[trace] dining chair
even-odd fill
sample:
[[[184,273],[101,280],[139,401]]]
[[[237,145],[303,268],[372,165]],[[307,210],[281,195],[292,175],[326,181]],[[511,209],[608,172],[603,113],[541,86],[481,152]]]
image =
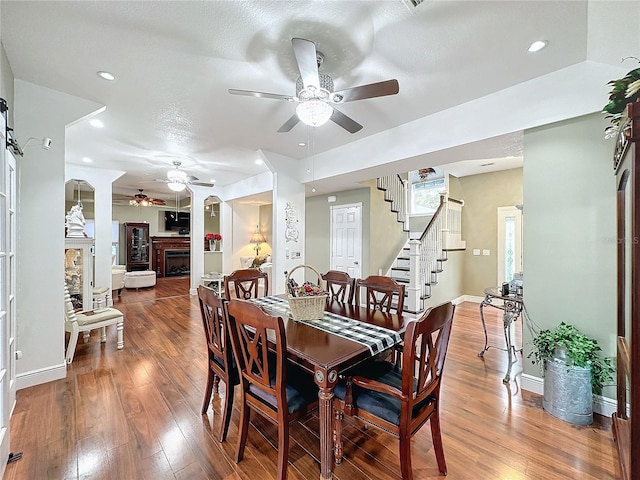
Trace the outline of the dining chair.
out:
[[[439,414],[440,408],[440,388],[455,307],[450,301],[431,308],[419,319],[408,323],[405,334],[401,370],[396,369],[393,363],[385,361],[377,361],[368,364],[336,385],[334,399],[336,447],[336,462],[341,462],[342,442],[342,418],[344,414],[357,417],[399,438],[400,467],[403,480],[412,480],[411,449],[411,439],[426,422],[430,421],[432,441],[439,471],[445,476],[447,471],[441,435]]]
[[[362,304],[371,309],[375,309],[390,313],[394,310],[398,313],[402,313],[404,306],[405,286],[395,281],[392,277],[372,275],[364,279],[357,279],[355,293],[355,301],[356,305],[361,305],[361,290],[364,290],[365,294]]]
[[[89,339],[91,330],[101,328],[100,339],[102,343],[106,342],[106,327],[112,325],[116,325],[117,337],[117,349],[122,349],[124,346],[123,334],[124,324],[124,316],[122,312],[113,308],[104,308],[94,311],[76,312],[71,299],[67,284],[64,288],[65,312],[65,331],[70,333],[70,337],[65,356],[67,364],[72,363],[77,345],[78,336],[82,331],[85,344]]]
[[[224,277],[224,282],[225,298],[228,300],[232,298],[249,299],[268,295],[268,274],[256,268],[249,268],[236,270]],[[263,290],[261,293],[259,287],[262,282]],[[233,286],[234,297],[231,295]]]
[[[229,333],[224,319],[227,306],[227,302],[219,297],[213,289],[200,285],[198,289],[198,296],[202,320],[207,344],[208,356],[208,374],[201,414],[205,416],[211,400],[212,392],[218,393],[220,380],[224,381],[225,387],[224,405],[219,436],[220,442],[224,442],[227,435],[233,404],[235,386],[239,384],[239,376],[237,367],[233,357]]]
[[[322,275],[322,279],[326,281],[326,289],[329,293],[331,300],[352,304],[354,299],[355,291],[355,285],[356,279],[351,277],[350,275],[345,272],[336,270],[329,270],[328,272]]]
[[[256,412],[278,426],[278,442],[277,479],[282,480],[287,479],[287,473],[289,442],[289,423],[303,415],[318,405],[318,389],[311,374],[303,371],[286,360],[287,345],[283,318],[269,315],[258,306],[243,300],[232,299],[229,304],[226,319],[229,329],[235,356],[240,373],[241,397],[242,401],[239,434],[236,455],[236,463],[242,460],[247,440],[251,410]]]

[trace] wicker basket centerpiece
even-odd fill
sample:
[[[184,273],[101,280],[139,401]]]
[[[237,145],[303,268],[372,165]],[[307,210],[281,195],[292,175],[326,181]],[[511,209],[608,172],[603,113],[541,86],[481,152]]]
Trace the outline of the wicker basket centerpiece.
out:
[[[322,288],[322,279],[321,275],[314,267],[306,265],[299,265],[290,270],[286,276],[286,287],[288,295],[288,300],[292,318],[296,321],[322,319],[328,297],[328,293]],[[292,273],[299,268],[306,268],[312,270],[317,276],[317,285],[307,281],[299,286],[291,277]]]

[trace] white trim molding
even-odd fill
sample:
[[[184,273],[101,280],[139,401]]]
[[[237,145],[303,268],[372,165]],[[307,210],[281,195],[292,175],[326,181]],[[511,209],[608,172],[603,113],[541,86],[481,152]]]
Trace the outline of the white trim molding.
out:
[[[462,295],[452,300],[453,305],[457,305],[464,302],[481,303],[484,299],[484,297],[480,296],[464,295]]]
[[[62,379],[66,377],[66,363],[63,363],[40,369],[31,371],[16,375],[16,386],[17,390],[57,380]]]

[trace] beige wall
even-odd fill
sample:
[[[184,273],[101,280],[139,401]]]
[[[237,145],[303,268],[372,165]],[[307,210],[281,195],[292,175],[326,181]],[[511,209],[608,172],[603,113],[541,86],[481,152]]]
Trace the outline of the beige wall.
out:
[[[306,222],[305,254],[306,262],[322,273],[330,270],[330,207],[358,203],[362,203],[362,231],[363,243],[362,248],[363,260],[362,271],[364,276],[368,275],[369,269],[368,253],[370,246],[370,197],[369,188],[363,188],[335,193],[337,201],[331,204],[327,202],[327,195],[320,195],[306,198],[305,210]]]
[[[463,257],[463,290],[466,295],[482,296],[485,288],[497,285],[497,207],[512,206],[523,203],[523,186],[522,182],[523,168],[513,169],[463,177],[450,182],[451,196],[465,201],[462,213],[462,233],[466,246]],[[490,256],[473,256],[473,249],[490,249]]]
[[[616,237],[615,178],[612,167],[613,140],[605,140],[603,136],[606,120],[598,113],[524,132],[524,141],[524,301],[531,319],[541,328],[553,328],[563,321],[573,324],[587,335],[597,339],[606,356],[615,356],[616,308]],[[526,327],[523,331],[525,357],[530,350],[531,334]],[[526,361],[524,365],[524,372],[540,376],[539,368]],[[610,398],[616,397],[612,388],[603,393]]]
[[[4,47],[0,43],[0,97],[6,100],[9,108],[8,113],[8,123],[10,127],[14,125],[13,119],[14,97],[14,78],[11,67],[8,61]]]
[[[368,275],[377,275],[381,269],[382,275],[386,275],[394,262],[400,250],[404,245],[408,238],[408,233],[404,232],[402,224],[397,221],[397,214],[391,211],[390,203],[384,200],[384,192],[376,188],[376,180],[372,180],[368,182],[363,182],[370,186],[371,204],[370,233],[371,237],[369,257],[369,268]],[[363,278],[367,275],[363,270]]]

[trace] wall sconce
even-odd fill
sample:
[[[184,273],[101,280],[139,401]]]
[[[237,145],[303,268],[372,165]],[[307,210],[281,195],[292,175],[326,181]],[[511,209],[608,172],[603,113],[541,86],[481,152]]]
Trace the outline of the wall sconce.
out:
[[[256,228],[256,232],[251,236],[250,243],[255,243],[256,255],[257,256],[259,255],[260,245],[260,243],[265,243],[266,241],[265,237],[261,234],[259,230],[259,226],[257,224]]]

